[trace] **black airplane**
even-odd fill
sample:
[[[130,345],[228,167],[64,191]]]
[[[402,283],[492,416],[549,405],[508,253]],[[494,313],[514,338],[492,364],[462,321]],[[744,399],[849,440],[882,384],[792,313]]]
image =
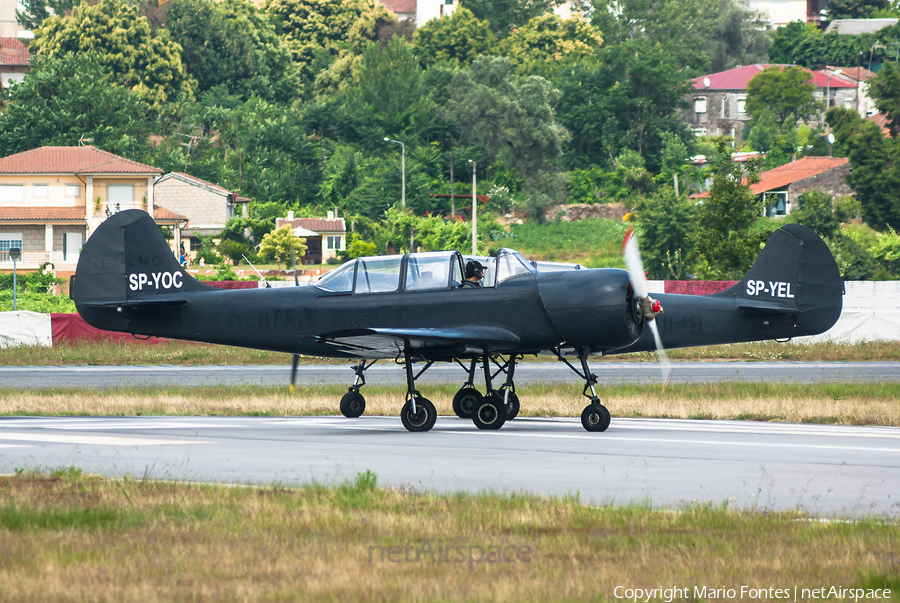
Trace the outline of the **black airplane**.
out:
[[[633,237],[625,238],[628,269],[584,269],[542,272],[514,250],[502,249],[486,262],[481,287],[463,286],[468,262],[458,251],[357,258],[327,273],[313,286],[222,291],[197,281],[180,266],[152,218],[146,212],[127,209],[103,221],[83,247],[70,291],[80,315],[91,325],[104,330],[293,353],[292,386],[300,355],[355,359],[356,380],[339,402],[342,415],[358,418],[364,411],[365,370],[381,358],[405,365],[407,392],[400,419],[408,431],[429,431],[436,422],[436,407],[417,391],[415,381],[435,362],[458,362],[468,373],[468,380],[453,399],[453,411],[483,429],[498,429],[520,410],[514,382],[516,363],[527,354],[550,353],[565,363],[585,381],[583,393],[590,401],[581,416],[587,431],[606,431],[611,417],[595,393],[596,376],[589,371],[588,356],[796,337],[823,333],[837,321],[842,307],[843,282],[828,247],[812,230],[789,223],[775,231],[745,278],[727,291],[705,296],[662,294],[650,298]],[[487,389],[483,396],[473,384],[480,363]],[[580,369],[566,358],[577,357]],[[425,363],[417,373],[415,362]]]

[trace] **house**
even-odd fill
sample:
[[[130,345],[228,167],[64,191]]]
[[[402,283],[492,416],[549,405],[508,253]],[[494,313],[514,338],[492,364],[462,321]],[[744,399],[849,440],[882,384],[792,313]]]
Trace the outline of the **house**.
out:
[[[750,114],[746,112],[747,84],[755,76],[766,68],[773,67],[787,68],[794,65],[755,64],[695,78],[691,81],[693,90],[689,98],[690,108],[682,112],[682,120],[689,124],[696,136],[715,135],[725,135],[733,137],[737,145],[741,144],[745,127],[750,120]],[[803,69],[810,73],[816,89],[812,95],[822,102],[828,96],[830,106],[842,106],[853,108],[856,98],[856,84],[837,77],[832,77],[827,74]],[[820,120],[814,119],[811,124],[820,124]]]
[[[775,27],[780,27],[794,21],[813,22],[817,21],[819,17],[820,4],[819,0],[749,0],[747,8],[751,11],[761,13],[769,24]]]
[[[851,168],[848,158],[806,156],[795,161],[761,173],[759,182],[750,186],[750,190],[765,202],[765,215],[770,217],[789,215],[792,209],[799,208],[799,196],[810,190],[820,190],[834,196],[842,197],[853,195],[854,191],[845,183]]]
[[[0,268],[13,268],[8,252],[12,246],[22,249],[21,269],[36,269],[48,261],[65,274],[74,272],[82,244],[109,215],[125,209],[136,208],[147,210],[159,225],[178,229],[185,217],[155,205],[153,183],[164,172],[157,168],[126,159],[90,146],[75,147],[42,147],[0,159]]]
[[[276,229],[288,225],[292,228],[295,235],[306,239],[307,251],[301,259],[301,264],[322,264],[337,256],[337,252],[346,249],[346,226],[343,218],[335,217],[335,212],[328,212],[326,218],[295,218],[290,210],[286,218],[276,218]]]
[[[878,113],[874,100],[869,97],[868,92],[869,84],[867,82],[877,74],[863,67],[844,67],[824,66],[819,72],[832,77],[836,77],[855,85],[857,93],[852,106],[848,106],[847,99],[844,99],[843,108],[854,108],[862,118],[868,118]],[[833,101],[831,106],[836,106]]]
[[[447,15],[451,15],[459,0],[379,0],[383,5],[397,15],[399,21],[412,21],[418,28],[429,21]]]
[[[172,172],[161,177],[154,185],[154,193],[157,204],[186,218],[187,222],[175,244],[176,249],[180,247],[181,239],[187,238],[190,250],[198,250],[200,242],[198,235],[206,236],[220,234],[228,219],[238,216],[249,217],[249,199],[238,195],[222,187],[180,172]]]
[[[847,158],[808,156],[759,174],[760,178],[758,183],[750,185],[750,190],[764,202],[764,217],[775,217],[789,215],[792,210],[799,207],[799,196],[810,190],[820,190],[837,197],[851,196],[855,193],[846,183],[846,178],[850,171],[851,167]],[[709,190],[692,196],[692,198],[702,199],[709,197]]]
[[[9,81],[19,83],[23,81],[26,74],[30,72],[31,68],[30,63],[30,54],[28,50],[20,39],[4,37],[0,39],[0,81],[4,89],[8,88]]]

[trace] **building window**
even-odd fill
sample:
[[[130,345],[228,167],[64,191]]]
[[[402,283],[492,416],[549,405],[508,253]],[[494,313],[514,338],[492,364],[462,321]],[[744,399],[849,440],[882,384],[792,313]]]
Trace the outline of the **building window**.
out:
[[[76,197],[76,198],[80,196],[80,185],[65,184],[65,196],[68,197]]]
[[[107,190],[107,200],[108,206],[115,208],[116,212],[123,210],[134,208],[134,187],[131,185],[108,185]]]
[[[0,202],[20,202],[24,200],[23,187],[22,185],[0,185]]]
[[[49,185],[45,184],[35,184],[33,190],[33,196],[36,198],[43,198],[48,197],[49,191]]]
[[[846,98],[848,99],[843,99],[843,108],[848,110],[853,108],[853,99]]]
[[[706,136],[707,132],[707,128],[694,128],[692,131],[695,137],[699,137]]]
[[[23,244],[21,233],[0,233],[0,262],[11,262],[11,258],[9,256],[9,248],[17,248],[22,249]]]
[[[766,217],[784,216],[788,214],[788,205],[787,192],[776,192],[772,193],[765,193],[766,213]]]
[[[694,109],[695,113],[707,113],[707,97],[704,96],[700,97],[694,97]]]
[[[341,242],[342,236],[336,236],[328,235],[326,241],[326,248],[329,250],[341,250]]]
[[[737,114],[746,114],[746,98],[742,97],[737,99],[736,103],[737,105]]]

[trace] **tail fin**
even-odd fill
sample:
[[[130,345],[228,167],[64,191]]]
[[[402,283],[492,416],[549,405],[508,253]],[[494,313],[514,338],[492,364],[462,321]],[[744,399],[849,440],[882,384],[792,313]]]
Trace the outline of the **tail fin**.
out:
[[[742,310],[749,311],[796,314],[796,335],[818,334],[830,328],[839,318],[842,308],[843,280],[833,257],[826,244],[810,228],[797,224],[786,224],[774,232],[745,278],[729,289],[715,295],[715,297],[736,297]]]
[[[192,277],[181,267],[153,219],[145,212],[138,210],[127,210],[118,213],[103,222],[83,246],[70,290],[78,312],[92,326],[108,330],[127,331],[129,309],[141,307],[146,308],[181,305],[187,301],[187,295],[193,291],[213,290]]]

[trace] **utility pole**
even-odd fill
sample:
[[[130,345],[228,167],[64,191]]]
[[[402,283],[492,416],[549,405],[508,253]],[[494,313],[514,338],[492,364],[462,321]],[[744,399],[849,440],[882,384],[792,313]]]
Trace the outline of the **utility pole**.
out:
[[[385,141],[396,143],[401,145],[401,166],[402,174],[401,189],[402,187],[401,196],[401,205],[405,210],[405,146],[402,142],[388,138],[389,137],[384,137]]]
[[[451,216],[455,216],[455,207],[454,184],[453,154],[451,151],[450,156],[450,167],[451,189]]]

